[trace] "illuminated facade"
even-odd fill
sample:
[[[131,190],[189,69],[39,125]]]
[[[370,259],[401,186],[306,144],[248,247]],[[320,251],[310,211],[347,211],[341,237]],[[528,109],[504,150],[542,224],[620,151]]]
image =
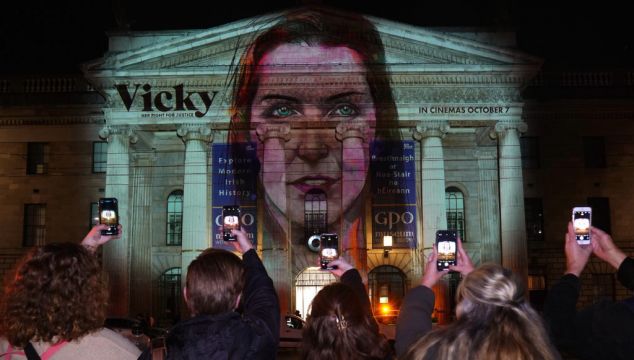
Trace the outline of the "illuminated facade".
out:
[[[4,234],[2,262],[5,270],[28,245],[78,239],[84,234],[98,197],[118,197],[124,236],[103,248],[103,262],[111,280],[113,314],[153,313],[164,319],[177,319],[180,307],[180,281],[190,261],[205,248],[217,245],[218,209],[251,178],[252,202],[244,206],[250,231],[279,294],[283,311],[306,313],[307,303],[321,286],[333,280],[330,275],[314,270],[318,255],[308,247],[309,225],[341,234],[341,252],[367,275],[370,294],[376,308],[385,301],[397,304],[407,289],[417,284],[437,229],[457,228],[474,263],[499,262],[522,275],[535,290],[557,278],[563,269],[561,239],[572,202],[585,202],[584,192],[595,200],[621,192],[616,173],[593,175],[602,179],[579,184],[553,169],[554,178],[540,164],[528,166],[535,146],[553,161],[550,166],[582,157],[560,157],[557,140],[535,145],[530,139],[552,139],[552,133],[574,134],[580,139],[562,143],[565,148],[588,135],[587,142],[600,142],[592,127],[603,120],[596,110],[586,112],[584,103],[545,104],[523,97],[526,87],[539,90],[545,74],[538,75],[542,61],[516,50],[510,34],[430,30],[373,18],[385,50],[385,61],[398,116],[399,154],[391,156],[383,172],[339,179],[340,198],[327,192],[319,181],[298,206],[289,196],[281,196],[287,219],[298,216],[304,220],[289,220],[281,233],[268,228],[266,192],[283,182],[291,172],[274,168],[274,161],[260,155],[259,168],[246,168],[246,178],[229,172],[242,169],[237,164],[227,165],[229,121],[236,61],[255,36],[272,25],[270,17],[245,20],[206,30],[111,34],[109,51],[104,57],[83,65],[84,79],[47,85],[33,80],[34,90],[41,98],[52,98],[37,107],[28,105],[28,87],[16,88],[17,79],[2,82],[8,105],[0,113],[0,141],[5,153],[1,183],[6,200],[2,204]],[[252,126],[254,152],[283,148],[301,133],[332,134],[325,146],[343,153],[357,145],[372,157],[374,143],[367,130],[341,121],[328,121],[309,127],[281,121],[272,126]],[[632,136],[632,106],[603,101],[601,106],[610,110],[617,128]],[[617,153],[610,160],[629,184],[627,157]],[[350,73],[324,73],[332,84],[350,81]],[[381,195],[410,194],[391,208]],[[633,209],[632,200],[614,199],[611,209]],[[343,205],[346,193],[360,192],[349,207]],[[394,245],[385,249],[381,238],[394,235]],[[624,231],[625,223],[612,225],[615,238]],[[290,73],[279,84],[293,84],[298,74]],[[323,220],[336,209],[342,214],[334,220]],[[360,216],[346,223],[346,215],[356,211]],[[573,122],[579,114],[584,122],[582,127]],[[615,134],[607,124],[605,136]],[[385,187],[376,186],[384,174]],[[350,155],[339,155],[345,164]],[[624,140],[622,149],[633,146]],[[547,197],[558,201],[535,201]],[[323,225],[313,222],[322,216]],[[69,103],[62,107],[49,103]]]

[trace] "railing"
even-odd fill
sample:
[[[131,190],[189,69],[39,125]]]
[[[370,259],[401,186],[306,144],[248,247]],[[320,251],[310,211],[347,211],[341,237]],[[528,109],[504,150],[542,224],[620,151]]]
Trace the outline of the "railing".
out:
[[[29,94],[46,93],[65,93],[88,92],[95,90],[88,84],[84,78],[78,75],[71,75],[65,76],[60,76],[16,77],[0,79],[0,93],[25,93]]]
[[[606,70],[604,71],[552,71],[540,72],[532,79],[529,85],[533,87],[567,87],[572,88],[599,87],[628,86],[634,86],[634,71],[630,70]]]

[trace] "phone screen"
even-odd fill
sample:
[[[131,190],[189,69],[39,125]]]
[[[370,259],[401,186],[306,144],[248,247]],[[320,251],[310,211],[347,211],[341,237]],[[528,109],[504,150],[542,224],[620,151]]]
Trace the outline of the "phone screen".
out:
[[[436,242],[438,254],[437,261],[437,270],[442,271],[448,269],[450,265],[457,265],[457,235],[455,231],[447,230],[439,230],[436,234]]]
[[[338,256],[338,234],[322,234],[320,244],[321,247],[320,252],[320,263],[322,269],[332,270],[334,268],[328,265],[331,261],[336,260]]]
[[[222,214],[223,222],[223,237],[224,241],[236,241],[236,237],[231,234],[231,230],[240,228],[240,211],[239,206],[224,206]]]
[[[118,212],[118,203],[116,198],[101,198],[98,203],[99,219],[99,224],[104,224],[109,226],[109,228],[101,231],[102,235],[114,235],[118,234],[119,217]]]
[[[576,239],[578,243],[583,244],[590,244],[591,209],[589,208],[574,208],[573,211],[573,226]]]

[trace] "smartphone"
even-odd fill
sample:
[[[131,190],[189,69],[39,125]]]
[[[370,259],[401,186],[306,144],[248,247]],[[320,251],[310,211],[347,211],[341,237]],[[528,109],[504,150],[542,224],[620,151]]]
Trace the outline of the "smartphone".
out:
[[[236,229],[236,230],[240,228],[240,207],[236,205],[228,205],[223,207],[222,213],[223,225],[223,237],[224,241],[236,241],[237,239],[231,232],[232,229]]]
[[[331,266],[330,267],[329,263],[334,260],[338,259],[338,235],[331,233],[321,234],[320,243],[320,259],[321,269],[328,270],[332,270],[336,268]]]
[[[119,216],[118,205],[118,200],[115,198],[100,198],[98,204],[99,219],[99,223],[108,225],[110,227],[107,229],[101,230],[102,235],[118,235]]]
[[[440,272],[448,269],[450,265],[457,265],[457,232],[454,230],[438,230],[436,233],[436,244],[438,253],[437,262],[437,268]]]
[[[591,240],[590,229],[591,223],[592,211],[591,207],[574,207],[572,211],[572,219],[575,236],[577,243],[581,245],[586,245],[590,244]]]

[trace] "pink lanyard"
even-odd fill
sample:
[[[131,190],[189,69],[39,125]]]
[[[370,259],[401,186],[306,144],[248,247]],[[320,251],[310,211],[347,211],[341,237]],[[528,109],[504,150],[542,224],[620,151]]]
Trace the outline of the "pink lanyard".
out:
[[[68,343],[66,341],[62,341],[50,347],[45,351],[45,352],[40,355],[41,360],[47,360],[51,357],[57,352],[64,346]],[[24,355],[26,354],[22,351],[14,351],[12,350],[12,346],[13,345],[9,344],[7,351],[4,355],[6,360],[11,360],[11,355],[13,354],[20,355]],[[7,359],[6,357],[7,355],[8,357]]]

